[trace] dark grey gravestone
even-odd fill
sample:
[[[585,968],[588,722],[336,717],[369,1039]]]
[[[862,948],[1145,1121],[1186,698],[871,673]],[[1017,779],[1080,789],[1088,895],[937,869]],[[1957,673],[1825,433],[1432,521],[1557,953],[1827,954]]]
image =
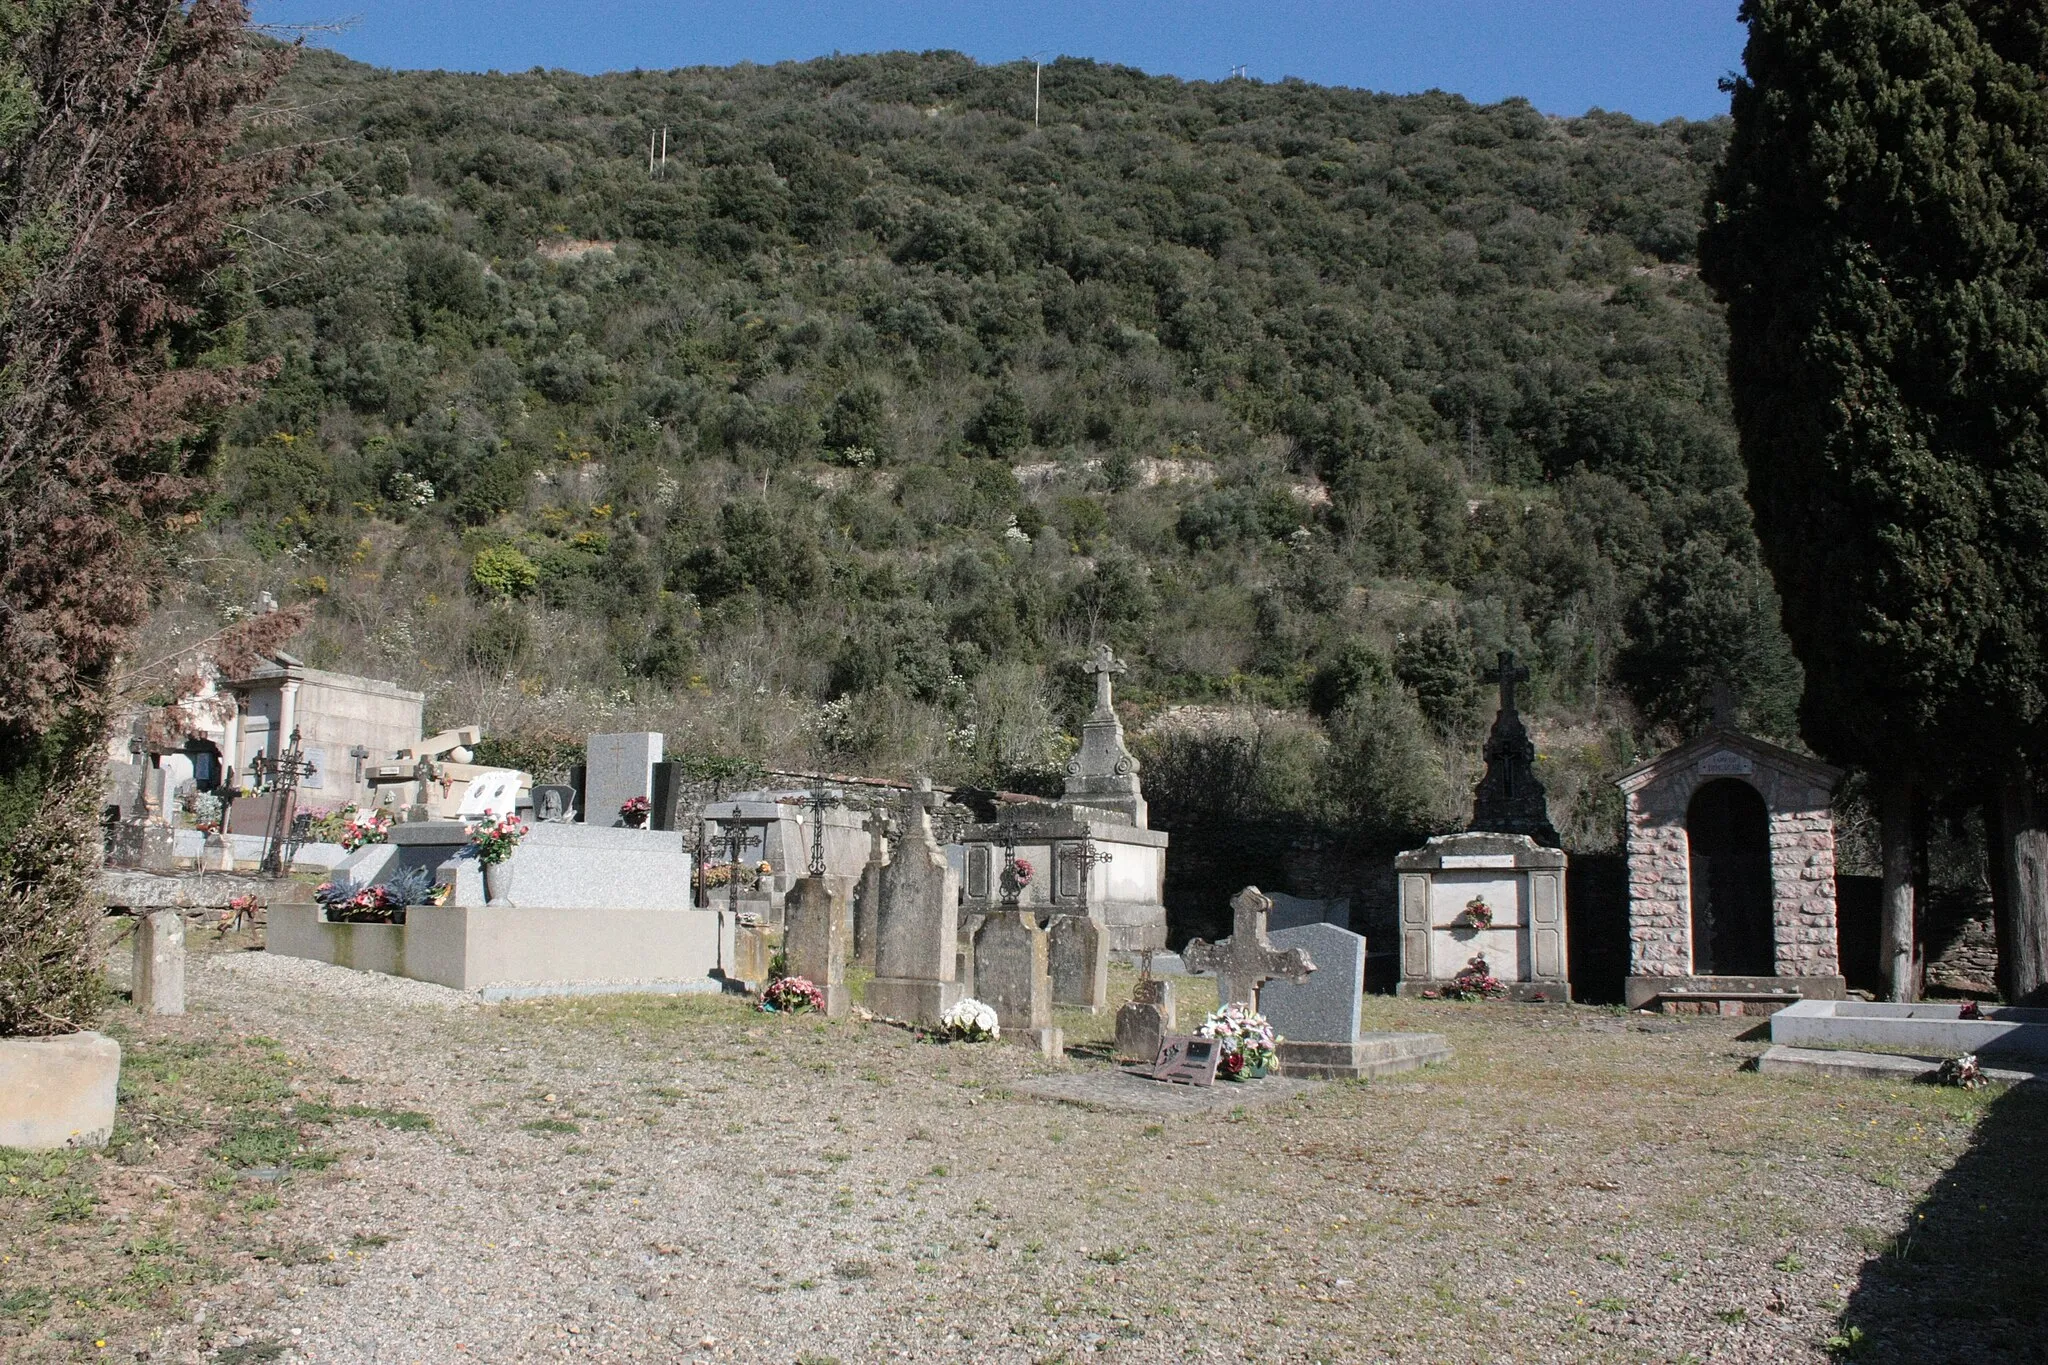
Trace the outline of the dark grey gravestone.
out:
[[[1048,948],[1054,1005],[1087,1010],[1091,1013],[1101,1013],[1107,1006],[1108,974],[1108,937],[1102,926],[1088,914],[1054,914],[1048,929]]]
[[[608,827],[623,825],[618,808],[635,796],[653,800],[653,767],[662,760],[663,735],[656,731],[612,734],[595,734],[588,736],[585,784],[585,823]]]
[[[1268,980],[1259,990],[1259,1008],[1279,1035],[1292,1041],[1350,1043],[1358,1038],[1367,943],[1363,937],[1332,924],[1312,923],[1270,933],[1269,940],[1276,949],[1299,948],[1314,962],[1317,969],[1298,985],[1281,979]]]

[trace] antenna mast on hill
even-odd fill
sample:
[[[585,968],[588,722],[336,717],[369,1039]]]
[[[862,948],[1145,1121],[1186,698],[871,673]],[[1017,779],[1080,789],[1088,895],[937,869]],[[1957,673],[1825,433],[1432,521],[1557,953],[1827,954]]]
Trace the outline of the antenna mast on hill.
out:
[[[1040,126],[1042,57],[1046,54],[1039,52],[1025,55],[1025,60],[1031,60],[1034,65],[1033,90],[1033,119],[1035,127]]]

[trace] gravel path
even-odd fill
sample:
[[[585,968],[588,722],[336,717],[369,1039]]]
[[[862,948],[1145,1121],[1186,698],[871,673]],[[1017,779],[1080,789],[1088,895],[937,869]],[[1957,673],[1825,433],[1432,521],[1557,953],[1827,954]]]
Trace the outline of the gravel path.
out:
[[[1459,1055],[1453,1065],[1371,1084],[1331,1084],[1267,1108],[1166,1120],[1085,1110],[1017,1095],[1011,1084],[1060,1069],[1013,1047],[930,1046],[890,1026],[762,1016],[726,999],[620,997],[488,1007],[450,990],[244,953],[195,961],[189,1028],[266,1035],[301,1057],[307,1097],[425,1111],[431,1131],[339,1124],[340,1164],[292,1177],[270,1231],[303,1254],[265,1263],[211,1296],[202,1326],[166,1338],[160,1359],[200,1359],[200,1346],[287,1347],[283,1359],[342,1362],[485,1361],[1360,1361],[1819,1361],[1874,1236],[1890,1232],[1968,1137],[1961,1121],[1871,1179],[1863,1116],[1834,1089],[1738,1073],[1740,1022],[1641,1022],[1565,1006],[1498,1009],[1373,1000],[1367,1027],[1449,1032]]]

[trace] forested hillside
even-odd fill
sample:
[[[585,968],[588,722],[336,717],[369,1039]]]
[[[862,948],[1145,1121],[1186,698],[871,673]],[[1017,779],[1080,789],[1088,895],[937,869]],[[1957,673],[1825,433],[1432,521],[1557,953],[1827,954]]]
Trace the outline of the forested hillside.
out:
[[[196,534],[165,629],[190,627],[263,588],[320,604],[303,655],[428,688],[438,720],[481,720],[530,762],[585,728],[648,724],[691,752],[1031,787],[1056,772],[1086,684],[1072,665],[1095,638],[1129,658],[1134,721],[1205,702],[1144,739],[1148,785],[1166,822],[1258,818],[1395,841],[1457,815],[1490,706],[1476,676],[1501,647],[1527,657],[1545,762],[1575,844],[1611,842],[1603,779],[1654,731],[1694,725],[1717,679],[1742,689],[1753,726],[1788,733],[1799,684],[1754,547],[1723,389],[1723,324],[1691,267],[1702,192],[1726,125],[1545,118],[1528,106],[1250,82],[1195,84],[1067,59],[1045,69],[1043,126],[1032,123],[1029,66],[984,67],[947,53],[607,76],[391,74],[308,51],[266,136],[321,144],[316,170],[246,232],[232,349],[281,358],[277,381],[218,434],[223,492]]]

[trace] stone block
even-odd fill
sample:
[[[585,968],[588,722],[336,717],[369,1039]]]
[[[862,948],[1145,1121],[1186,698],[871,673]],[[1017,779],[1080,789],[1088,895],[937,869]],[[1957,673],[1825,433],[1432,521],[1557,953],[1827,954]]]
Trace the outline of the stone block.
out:
[[[1048,952],[1054,1005],[1100,1013],[1107,1007],[1109,949],[1108,937],[1103,927],[1088,915],[1055,914],[1048,928]]]
[[[1350,1044],[1359,1033],[1367,945],[1365,938],[1333,924],[1315,923],[1275,932],[1268,936],[1275,948],[1302,948],[1317,967],[1300,985],[1277,979],[1267,982],[1259,991],[1259,1008],[1280,1036],[1305,1042]]]
[[[1283,1076],[1313,1079],[1356,1079],[1380,1077],[1448,1061],[1453,1052],[1445,1036],[1432,1033],[1370,1033],[1348,1042],[1321,1042],[1287,1039],[1278,1048],[1279,1071]]]
[[[1177,1015],[1172,981],[1160,978],[1149,978],[1134,983],[1133,999],[1119,1009],[1114,1050],[1119,1057],[1148,1064],[1156,1059],[1160,1045],[1165,1037],[1177,1031]]]
[[[826,878],[806,876],[794,884],[784,902],[786,924],[784,947],[788,975],[805,977],[825,995],[825,1013],[831,1018],[844,1018],[852,1004],[845,980],[849,930],[846,899]]]
[[[1004,1039],[1045,1048],[1045,1034],[1052,1031],[1052,992],[1049,974],[1047,934],[1027,910],[989,912],[973,936],[975,997],[996,1011]]]
[[[110,1137],[115,1118],[121,1049],[113,1039],[95,1032],[83,1032],[51,1038],[0,1038],[0,1146],[33,1150],[103,1146]]]
[[[186,969],[185,922],[181,910],[169,909],[144,913],[135,921],[131,999],[140,1012],[151,1015],[183,1015],[186,1005]]]

